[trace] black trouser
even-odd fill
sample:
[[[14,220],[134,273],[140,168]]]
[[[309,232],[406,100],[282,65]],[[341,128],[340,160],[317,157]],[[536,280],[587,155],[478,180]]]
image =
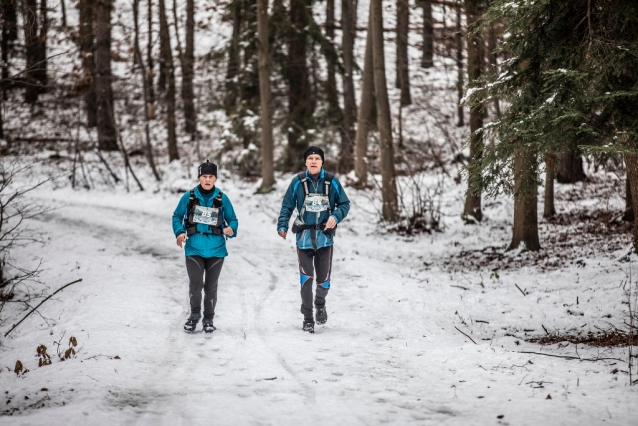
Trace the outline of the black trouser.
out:
[[[302,303],[301,310],[305,320],[309,321],[313,321],[313,277],[317,284],[316,295],[314,301],[315,307],[324,307],[326,297],[330,287],[330,278],[332,262],[332,255],[333,251],[332,246],[320,248],[316,251],[311,249],[305,250],[297,249],[300,274],[301,294]],[[312,275],[314,271],[317,275]]]
[[[189,289],[189,295],[191,310],[191,314],[201,317],[202,289],[204,290],[204,319],[212,319],[214,316],[214,311],[217,300],[218,279],[223,265],[224,258],[213,257],[209,258],[205,258],[198,256],[188,256],[186,259],[186,267],[190,282]]]

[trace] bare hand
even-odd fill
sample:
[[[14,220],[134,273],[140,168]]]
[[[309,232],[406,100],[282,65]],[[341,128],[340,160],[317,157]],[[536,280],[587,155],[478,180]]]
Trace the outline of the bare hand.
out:
[[[225,235],[230,236],[232,237],[234,234],[234,232],[232,228],[230,227],[226,227],[223,232]]]
[[[177,244],[180,248],[183,247],[184,242],[186,239],[186,234],[182,233],[184,234],[181,234],[177,237],[176,242]]]
[[[281,230],[278,232],[280,237],[282,237],[285,241],[287,234],[287,232],[285,230]]]
[[[325,229],[329,229],[334,228],[337,224],[336,219],[332,216],[331,215],[326,224]]]

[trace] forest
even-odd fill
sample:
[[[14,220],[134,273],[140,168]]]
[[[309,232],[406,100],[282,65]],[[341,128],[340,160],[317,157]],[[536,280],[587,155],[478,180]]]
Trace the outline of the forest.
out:
[[[33,394],[41,382],[22,354],[56,338],[57,355],[36,350],[40,368],[54,360],[90,359],[98,366],[132,352],[145,337],[128,317],[139,310],[157,313],[148,323],[168,328],[182,312],[181,305],[151,294],[152,276],[175,301],[185,298],[183,259],[175,253],[167,223],[178,197],[196,184],[196,166],[207,160],[218,164],[220,185],[236,205],[241,231],[228,262],[236,255],[240,265],[221,275],[232,284],[224,297],[233,300],[228,329],[215,334],[219,363],[206,370],[169,375],[191,378],[197,391],[230,403],[227,422],[289,424],[304,413],[268,408],[261,395],[280,395],[282,399],[311,407],[317,423],[333,421],[338,412],[347,424],[446,422],[459,425],[472,418],[471,409],[455,401],[462,385],[482,401],[489,370],[500,377],[499,393],[478,410],[478,424],[493,420],[511,392],[520,399],[505,418],[532,425],[543,420],[575,425],[592,418],[629,425],[638,361],[636,280],[638,189],[638,0],[1,0],[0,153],[0,377],[24,381],[0,389],[10,395],[0,415],[43,417],[41,408],[54,407],[79,422],[85,410],[102,421],[112,407],[126,407],[120,420],[152,423],[154,411],[185,420],[188,404],[175,386],[164,394],[159,385],[168,372],[151,368],[152,346],[175,345],[175,354],[161,359],[166,365],[210,356],[191,352],[188,341],[156,332],[115,390],[92,391],[109,409],[78,401],[61,385],[67,365],[48,378],[61,386],[56,395]],[[292,245],[278,246],[275,223],[289,179],[305,168],[303,154],[312,145],[325,150],[324,169],[337,175],[354,206],[336,238],[335,275],[360,289],[341,290],[350,298],[338,306],[344,321],[365,318],[352,334],[337,327],[332,362],[338,383],[311,384],[323,379],[297,359],[287,330],[265,302],[288,307],[298,295],[285,285],[296,270]],[[553,414],[543,414],[537,398],[568,400],[568,387],[590,386],[572,403],[580,412],[571,418],[567,401]],[[449,381],[437,368],[461,347],[467,351],[449,367],[456,374],[469,361],[480,378]],[[430,374],[454,392],[452,397],[439,385],[423,409],[415,400],[425,394],[424,385],[406,384],[415,375],[426,381]],[[334,413],[319,413],[318,402],[335,402],[321,392],[348,391],[354,405],[335,403]],[[124,316],[129,336],[96,306],[98,302]],[[201,378],[218,374],[228,392],[214,393]],[[427,367],[416,361],[435,340],[439,349]],[[249,285],[256,274],[272,292],[253,294]],[[586,386],[587,362],[605,372]],[[136,393],[134,382],[142,377],[156,393]],[[350,358],[349,339],[362,346],[361,353]],[[268,356],[261,368],[250,354],[262,351]],[[572,364],[568,375],[563,364],[546,364],[551,356]],[[305,339],[305,349],[322,352],[322,344]],[[355,299],[376,309],[381,319],[364,311]],[[251,397],[236,383],[253,380]],[[129,293],[128,281],[144,283],[138,293]],[[191,420],[203,420],[206,409],[193,409]],[[77,379],[72,387],[89,390],[90,381]],[[106,338],[88,342],[89,327]],[[379,383],[355,377],[378,374],[384,377]],[[367,354],[378,364],[362,366],[358,361]],[[599,388],[606,397],[594,403],[590,398]],[[113,284],[125,302],[103,288]],[[394,378],[383,362],[402,370]],[[256,404],[242,412],[242,397]],[[118,380],[99,372],[109,387]],[[282,377],[295,381],[297,388],[289,390]],[[15,404],[29,395],[39,402]],[[396,397],[386,392],[405,386]],[[267,336],[251,343],[246,336]],[[450,335],[464,340],[455,346]]]

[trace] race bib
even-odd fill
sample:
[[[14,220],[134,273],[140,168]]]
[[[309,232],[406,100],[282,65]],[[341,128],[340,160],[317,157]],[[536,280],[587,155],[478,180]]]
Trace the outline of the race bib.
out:
[[[207,225],[216,226],[218,222],[219,212],[219,208],[209,207],[198,206],[194,206],[193,219],[194,222],[203,224]]]
[[[305,207],[306,211],[311,212],[320,212],[328,210],[329,206],[328,196],[321,194],[309,194],[305,200]]]

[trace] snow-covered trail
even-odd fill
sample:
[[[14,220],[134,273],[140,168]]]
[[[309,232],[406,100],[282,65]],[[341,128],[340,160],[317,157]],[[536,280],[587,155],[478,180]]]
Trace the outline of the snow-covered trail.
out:
[[[63,207],[43,216],[36,224],[51,239],[41,254],[48,260],[46,278],[61,285],[78,277],[85,279],[42,308],[43,316],[55,318],[50,331],[36,315],[6,342],[0,360],[4,367],[20,357],[30,371],[23,379],[5,371],[0,377],[14,406],[27,395],[34,409],[2,420],[5,425],[38,424],[200,424],[239,425],[332,424],[346,425],[391,424],[552,424],[577,425],[600,423],[631,424],[634,394],[619,385],[600,394],[601,382],[608,388],[608,372],[595,363],[567,363],[562,359],[522,354],[513,337],[473,343],[454,328],[459,310],[468,306],[447,274],[434,271],[427,280],[412,278],[409,267],[418,248],[394,238],[375,235],[354,206],[349,222],[340,227],[334,255],[333,285],[327,300],[329,321],[313,335],[302,333],[297,263],[293,238],[284,241],[276,236],[274,223],[285,181],[277,192],[259,197],[251,196],[252,187],[220,185],[229,195],[239,216],[239,237],[228,242],[229,252],[221,275],[214,335],[186,334],[181,329],[188,314],[187,285],[183,254],[173,239],[169,219],[180,195],[80,193],[64,190],[37,194],[42,201]],[[77,359],[40,368],[31,360],[38,343],[50,345],[63,334],[76,336],[82,348]]]

